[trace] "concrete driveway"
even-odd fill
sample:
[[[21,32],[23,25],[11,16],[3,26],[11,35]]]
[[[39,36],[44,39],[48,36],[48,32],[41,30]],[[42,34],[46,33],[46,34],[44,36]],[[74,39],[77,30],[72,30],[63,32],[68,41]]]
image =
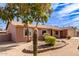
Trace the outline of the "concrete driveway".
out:
[[[39,56],[79,56],[79,50],[77,48],[79,44],[79,37],[74,37],[69,40],[66,40],[69,44],[66,46],[62,48],[54,50],[50,50],[42,53],[38,53]],[[22,51],[25,47],[26,49],[28,45],[32,43],[21,42],[19,43],[5,42],[4,43],[0,43],[0,55],[3,56],[3,55],[6,56],[31,56],[34,54],[27,53],[23,53]]]

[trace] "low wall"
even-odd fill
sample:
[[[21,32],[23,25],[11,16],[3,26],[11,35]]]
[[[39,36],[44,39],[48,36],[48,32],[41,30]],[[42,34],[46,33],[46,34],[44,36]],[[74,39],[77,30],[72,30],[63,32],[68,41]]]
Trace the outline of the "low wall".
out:
[[[11,34],[9,33],[4,32],[0,32],[0,42],[2,42],[11,41]]]

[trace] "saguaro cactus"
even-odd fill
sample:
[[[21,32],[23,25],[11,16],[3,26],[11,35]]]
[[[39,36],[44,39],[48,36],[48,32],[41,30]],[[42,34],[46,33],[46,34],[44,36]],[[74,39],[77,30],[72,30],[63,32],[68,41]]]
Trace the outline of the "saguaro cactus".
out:
[[[33,35],[33,55],[36,56],[37,56],[37,46],[38,34],[37,33],[38,31],[35,27]]]

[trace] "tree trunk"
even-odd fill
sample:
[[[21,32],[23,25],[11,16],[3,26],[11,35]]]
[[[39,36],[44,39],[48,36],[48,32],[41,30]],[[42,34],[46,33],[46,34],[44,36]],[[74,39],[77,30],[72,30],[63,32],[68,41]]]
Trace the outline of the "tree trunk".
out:
[[[29,23],[27,23],[26,25],[25,23],[25,28],[27,28],[27,41],[29,41]]]
[[[6,27],[6,31],[10,23],[8,20]]]
[[[29,38],[29,28],[27,24],[27,37],[28,43],[30,39]]]

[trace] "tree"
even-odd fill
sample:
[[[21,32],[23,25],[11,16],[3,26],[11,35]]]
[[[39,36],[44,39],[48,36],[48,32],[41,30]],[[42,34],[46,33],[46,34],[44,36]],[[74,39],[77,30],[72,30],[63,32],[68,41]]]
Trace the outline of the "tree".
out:
[[[36,23],[36,27],[38,24],[39,23],[46,23],[47,22],[50,15],[52,11],[52,9],[51,4],[47,3],[41,3],[43,4],[37,3],[39,4],[31,4],[33,5],[32,9],[33,21],[37,22]]]
[[[5,7],[1,7],[0,10],[0,17],[3,21],[7,22],[6,30],[8,27],[8,26],[10,23],[14,18],[13,9],[12,11],[12,6],[10,7],[7,3]]]

